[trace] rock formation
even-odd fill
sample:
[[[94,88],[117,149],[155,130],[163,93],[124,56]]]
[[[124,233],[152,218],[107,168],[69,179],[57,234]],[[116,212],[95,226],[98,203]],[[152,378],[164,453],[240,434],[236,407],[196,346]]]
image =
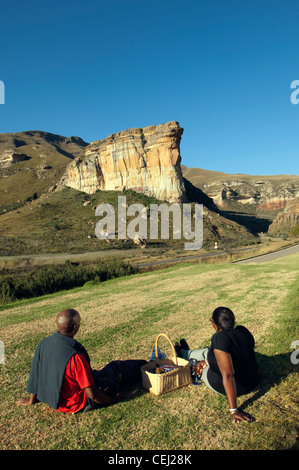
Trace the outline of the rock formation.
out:
[[[279,212],[273,222],[270,226],[268,232],[273,235],[278,234],[289,232],[291,228],[299,224],[299,198],[289,201],[286,205],[283,211]]]
[[[283,209],[289,201],[293,200],[299,196],[299,175],[293,175],[261,176],[243,175],[239,174],[233,175],[205,170],[182,167],[183,175],[193,184],[201,189],[211,198],[217,206],[221,207],[225,206],[228,201],[235,201],[243,205],[249,204],[254,205],[257,209],[275,211]]]
[[[299,196],[299,189],[298,184],[299,180],[297,177],[297,181],[278,181],[274,183],[273,181],[258,181],[252,180],[249,182],[228,182],[224,185],[227,187],[222,189],[215,195],[211,195],[211,188],[207,189],[207,192],[217,205],[223,206],[226,200],[233,200],[243,204],[252,204],[256,205],[263,210],[276,210],[283,209],[289,201]]]
[[[83,156],[76,159],[69,164],[64,175],[60,180],[59,187],[66,186],[91,194],[98,190],[116,190],[121,191],[129,189],[170,202],[183,202],[187,199],[181,169],[180,142],[183,130],[175,120],[164,124],[142,128],[135,128],[113,134],[102,140],[95,141],[86,147]]]
[[[21,161],[22,161],[26,160],[30,158],[25,154],[16,152],[12,149],[6,149],[0,156],[0,168],[6,168],[11,166]]]

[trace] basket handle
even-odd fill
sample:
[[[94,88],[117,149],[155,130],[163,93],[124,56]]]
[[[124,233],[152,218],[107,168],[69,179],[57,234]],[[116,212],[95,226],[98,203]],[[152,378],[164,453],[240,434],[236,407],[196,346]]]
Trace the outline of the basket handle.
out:
[[[158,341],[160,337],[165,337],[169,342],[171,346],[176,365],[178,365],[177,356],[175,349],[171,341],[167,335],[163,333],[162,333],[158,335],[156,339],[156,347],[155,351],[157,356],[158,348]]]

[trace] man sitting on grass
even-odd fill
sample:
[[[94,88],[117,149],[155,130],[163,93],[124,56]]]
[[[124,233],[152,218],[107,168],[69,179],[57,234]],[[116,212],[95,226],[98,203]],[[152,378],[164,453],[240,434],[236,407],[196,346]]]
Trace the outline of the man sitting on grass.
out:
[[[31,395],[16,402],[20,405],[32,405],[38,402],[43,402],[60,412],[75,413],[92,409],[102,405],[109,405],[119,400],[120,396],[119,390],[121,385],[142,381],[140,367],[147,362],[142,360],[113,361],[99,371],[92,370],[90,366],[90,359],[84,347],[78,342],[74,338],[80,327],[80,315],[75,309],[67,309],[58,314],[56,320],[58,331],[41,341],[38,345],[33,359],[26,391]]]

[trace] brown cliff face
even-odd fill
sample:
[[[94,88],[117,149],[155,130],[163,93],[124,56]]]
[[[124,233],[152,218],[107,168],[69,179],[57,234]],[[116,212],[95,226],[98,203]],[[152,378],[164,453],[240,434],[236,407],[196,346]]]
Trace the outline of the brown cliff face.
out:
[[[299,198],[289,201],[286,205],[283,211],[278,214],[269,228],[269,234],[278,234],[286,232],[289,232],[291,228],[299,224]]]
[[[124,190],[129,189],[170,202],[182,202],[186,201],[185,189],[181,171],[180,142],[183,130],[175,120],[164,124],[142,128],[134,128],[111,135],[105,139],[93,142],[85,148],[84,156],[73,161],[67,168],[66,172],[62,178],[59,186],[67,186],[91,194],[98,190]]]

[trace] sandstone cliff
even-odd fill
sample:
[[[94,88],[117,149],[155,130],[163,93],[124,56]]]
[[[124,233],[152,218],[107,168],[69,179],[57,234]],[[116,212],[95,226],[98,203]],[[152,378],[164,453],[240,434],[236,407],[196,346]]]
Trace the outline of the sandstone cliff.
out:
[[[93,142],[85,148],[83,156],[76,159],[69,164],[64,175],[61,179],[58,187],[67,186],[91,194],[98,190],[124,190],[129,189],[170,202],[186,202],[186,193],[181,171],[180,142],[183,130],[175,120],[165,124],[131,129],[114,134],[104,139]]]

